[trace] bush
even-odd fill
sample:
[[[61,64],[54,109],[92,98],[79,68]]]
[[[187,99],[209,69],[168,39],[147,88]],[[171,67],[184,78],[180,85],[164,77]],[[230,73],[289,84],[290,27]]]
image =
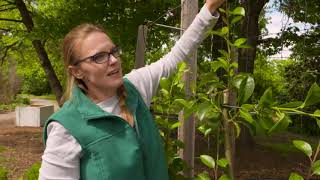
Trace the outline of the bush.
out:
[[[20,104],[30,105],[31,103],[30,99],[25,97],[17,96],[15,100],[15,103]]]
[[[45,74],[42,68],[40,67],[29,67],[24,69],[24,77],[22,87],[22,93],[28,94],[39,95],[47,94],[51,93],[51,91],[49,83]]]
[[[4,104],[0,103],[0,112],[7,112],[14,111],[16,107],[16,106],[21,105],[30,105],[31,103],[30,99],[28,98],[23,97],[19,96],[17,96],[16,99],[9,104]]]

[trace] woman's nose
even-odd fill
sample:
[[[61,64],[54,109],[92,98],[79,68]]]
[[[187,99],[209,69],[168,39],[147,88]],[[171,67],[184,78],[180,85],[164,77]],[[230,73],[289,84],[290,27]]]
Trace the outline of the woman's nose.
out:
[[[119,59],[115,57],[111,54],[110,53],[109,62],[108,61],[109,65],[112,65],[118,63],[119,60],[117,60]]]

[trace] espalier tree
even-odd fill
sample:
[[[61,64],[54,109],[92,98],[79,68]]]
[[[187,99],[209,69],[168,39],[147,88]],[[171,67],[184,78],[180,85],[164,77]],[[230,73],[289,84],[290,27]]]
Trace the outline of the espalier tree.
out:
[[[291,121],[290,114],[298,114],[312,117],[316,120],[320,129],[320,110],[317,110],[313,113],[305,112],[304,108],[308,107],[320,102],[320,88],[316,83],[312,86],[303,102],[291,102],[283,104],[279,104],[273,97],[271,88],[266,89],[264,93],[260,98],[257,104],[252,104],[248,102],[254,90],[255,86],[254,79],[251,74],[245,73],[237,73],[237,49],[242,48],[251,48],[246,45],[246,39],[238,37],[234,30],[245,14],[244,8],[237,7],[233,10],[219,8],[225,26],[220,29],[215,31],[211,31],[211,35],[220,36],[225,40],[227,49],[219,49],[221,56],[213,61],[206,61],[208,68],[206,72],[202,72],[201,79],[198,83],[197,88],[193,88],[195,96],[186,100],[184,93],[184,84],[182,80],[183,73],[188,70],[187,65],[183,63],[178,65],[178,72],[169,78],[163,78],[160,82],[161,89],[158,96],[154,98],[153,109],[156,115],[156,120],[160,127],[165,146],[171,179],[182,179],[183,177],[180,172],[188,168],[178,156],[179,149],[183,147],[183,143],[177,140],[176,135],[176,128],[182,124],[176,118],[177,112],[183,112],[185,117],[190,116],[194,112],[197,117],[197,129],[206,136],[214,136],[218,143],[214,152],[217,152],[216,156],[204,154],[200,156],[200,160],[213,172],[203,172],[199,174],[195,178],[203,180],[207,180],[212,178],[221,180],[234,179],[235,149],[235,138],[239,137],[242,125],[248,127],[252,134],[263,134],[270,135],[273,133],[286,130]],[[320,143],[314,153],[309,143],[299,140],[293,141],[294,146],[306,154],[310,160],[310,169],[307,175],[307,179],[314,175],[320,175],[320,161],[316,159],[319,153]],[[225,157],[219,157],[219,142],[223,140]],[[291,180],[304,179],[296,173],[292,173],[289,178]],[[216,71],[224,72],[222,75]]]

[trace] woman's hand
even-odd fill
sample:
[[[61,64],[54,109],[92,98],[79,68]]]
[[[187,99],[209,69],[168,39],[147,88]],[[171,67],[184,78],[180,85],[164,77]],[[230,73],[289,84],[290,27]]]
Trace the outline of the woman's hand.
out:
[[[217,9],[223,4],[225,0],[206,0],[206,5],[211,13],[213,13]]]

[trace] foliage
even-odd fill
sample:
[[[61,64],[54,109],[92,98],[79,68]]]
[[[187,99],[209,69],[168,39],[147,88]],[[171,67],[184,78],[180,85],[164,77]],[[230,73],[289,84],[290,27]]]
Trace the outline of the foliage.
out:
[[[217,31],[211,31],[211,34],[222,37],[227,43],[227,51],[223,50],[219,50],[221,57],[218,57],[216,61],[211,61],[207,62],[209,69],[202,77],[199,87],[201,91],[196,93],[196,97],[188,99],[177,99],[173,101],[180,104],[180,109],[183,110],[185,117],[189,117],[192,112],[195,112],[200,122],[198,128],[205,136],[209,135],[213,132],[220,132],[220,130],[229,131],[233,129],[238,137],[241,130],[239,125],[242,124],[250,128],[251,132],[255,134],[265,134],[270,135],[287,129],[291,121],[289,114],[294,113],[308,116],[317,120],[319,113],[319,109],[313,113],[304,112],[303,109],[315,104],[319,103],[320,89],[316,83],[312,85],[304,101],[279,104],[275,99],[272,88],[267,88],[262,94],[256,104],[247,104],[247,102],[252,95],[256,85],[251,75],[242,73],[236,74],[237,63],[232,61],[232,49],[237,48],[249,48],[246,44],[246,39],[242,38],[234,38],[230,28],[237,22],[235,18],[239,19],[239,15],[244,15],[240,7],[232,11],[221,9],[219,10],[227,16],[222,18],[227,26],[226,26]],[[201,161],[215,172],[217,176],[215,161],[211,156],[207,155],[200,156]],[[162,88],[161,92],[169,98],[173,95],[167,90],[169,87],[167,80],[162,80]],[[228,109],[223,105],[226,103],[235,103],[240,109]],[[208,179],[208,173],[204,172],[198,175],[199,179]],[[216,73],[218,69],[223,69],[225,73],[223,77],[219,77]],[[226,162],[231,163],[230,155],[226,150]],[[230,99],[232,92],[236,92],[237,99]],[[230,178],[233,179],[232,169],[229,169]],[[175,111],[178,109],[170,107],[169,109]],[[226,121],[230,126],[221,122]],[[230,21],[231,16],[236,16]],[[220,178],[228,178],[225,175]],[[225,141],[225,144],[230,142]],[[229,167],[234,165],[229,164]]]
[[[286,98],[288,93],[286,88],[290,83],[287,82],[284,77],[287,72],[285,71],[287,67],[291,65],[294,61],[289,59],[287,60],[268,60],[266,55],[261,52],[257,52],[257,58],[255,61],[254,73],[255,85],[255,91],[253,95],[253,101],[256,102],[258,101],[258,97],[261,97],[264,92],[266,88],[271,87],[273,92],[276,99],[282,102],[289,100],[287,99]]]
[[[29,94],[40,95],[47,94],[51,93],[51,91],[48,80],[47,79],[44,70],[35,62],[24,68],[22,74],[23,72],[24,78],[22,88],[22,93]]]
[[[181,124],[178,120],[175,113],[178,112],[180,104],[183,103],[184,94],[183,91],[184,84],[182,83],[181,78],[183,74],[186,70],[186,64],[178,64],[178,72],[174,75],[167,79],[165,78],[161,79],[160,83],[161,89],[158,95],[153,98],[153,103],[152,110],[156,114],[160,114],[155,117],[156,121],[160,128],[160,134],[163,139],[169,169],[169,173],[170,179],[181,179],[185,178],[179,173],[187,168],[185,162],[180,158],[178,153],[181,148],[183,148],[183,143],[177,139],[175,134],[176,130]]]

